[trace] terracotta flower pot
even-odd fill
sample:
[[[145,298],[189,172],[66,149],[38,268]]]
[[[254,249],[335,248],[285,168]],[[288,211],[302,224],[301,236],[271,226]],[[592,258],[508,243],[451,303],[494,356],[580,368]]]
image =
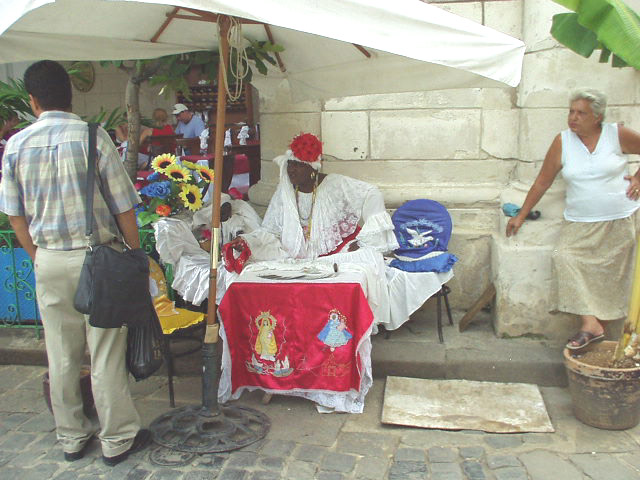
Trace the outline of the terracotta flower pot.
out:
[[[83,367],[81,370],[80,385],[83,404],[83,409],[84,413],[87,417],[91,417],[95,415],[95,408],[91,385],[91,373],[89,367]],[[47,371],[43,377],[43,394],[50,412],[52,412],[52,407],[50,393],[50,385],[49,374]]]
[[[572,356],[571,350],[564,348],[564,361],[567,371],[574,412],[577,419],[586,424],[597,428],[613,430],[620,430],[632,428],[640,422],[640,367],[632,368],[609,368],[590,365]],[[600,349],[614,351],[616,342],[610,341],[605,341],[593,346],[594,350]]]

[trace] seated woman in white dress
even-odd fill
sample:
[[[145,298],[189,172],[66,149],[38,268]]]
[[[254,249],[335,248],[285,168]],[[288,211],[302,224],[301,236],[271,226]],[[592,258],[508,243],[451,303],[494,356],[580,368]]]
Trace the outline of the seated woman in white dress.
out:
[[[309,260],[339,264],[356,264],[367,270],[368,282],[367,296],[375,318],[375,323],[387,323],[389,317],[388,292],[384,273],[385,267],[382,253],[394,250],[398,246],[390,216],[386,211],[382,194],[374,185],[342,175],[320,173],[322,150],[322,143],[313,134],[303,134],[294,138],[287,153],[276,158],[274,162],[280,167],[280,181],[265,214],[261,228],[232,242],[235,251],[233,256],[246,259],[247,264],[266,261]],[[234,264],[234,260],[227,255],[225,262]]]

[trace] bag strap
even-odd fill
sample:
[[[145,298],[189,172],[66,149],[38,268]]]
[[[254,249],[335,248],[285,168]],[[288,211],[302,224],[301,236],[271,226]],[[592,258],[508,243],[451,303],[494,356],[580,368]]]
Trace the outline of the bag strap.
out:
[[[89,135],[87,165],[87,186],[86,190],[87,196],[85,202],[86,223],[85,232],[88,247],[90,247],[93,228],[93,207],[95,180],[95,169],[97,154],[97,131],[98,123],[93,122],[88,123]]]

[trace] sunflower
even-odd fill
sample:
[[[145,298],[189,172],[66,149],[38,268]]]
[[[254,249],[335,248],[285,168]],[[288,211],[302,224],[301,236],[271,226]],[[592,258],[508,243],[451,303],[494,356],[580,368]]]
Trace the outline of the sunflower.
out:
[[[197,168],[197,164],[185,160],[181,160],[181,162],[179,163],[183,164],[181,165],[191,170],[195,170]]]
[[[181,190],[179,196],[183,201],[185,207],[194,212],[198,210],[202,207],[202,195],[198,187],[194,185],[189,184],[185,184],[181,186]]]
[[[165,173],[165,169],[169,166],[175,163],[176,159],[174,155],[170,154],[162,154],[155,157],[152,162],[151,166],[156,172]]]
[[[196,165],[196,169],[200,176],[205,182],[209,183],[213,182],[214,178],[214,171],[211,169],[205,166],[201,165]]]
[[[167,167],[166,167],[164,172],[167,177],[171,180],[177,182],[187,182],[191,179],[191,175],[189,170],[177,164],[171,164]]]

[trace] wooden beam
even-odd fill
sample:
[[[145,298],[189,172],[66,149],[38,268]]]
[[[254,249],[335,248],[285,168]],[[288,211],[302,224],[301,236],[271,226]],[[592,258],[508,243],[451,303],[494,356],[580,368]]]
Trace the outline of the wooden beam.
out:
[[[168,26],[171,23],[172,19],[171,15],[175,15],[179,10],[179,8],[175,6],[171,13],[167,13],[167,18],[160,27],[156,33],[151,39],[150,41],[153,43],[157,42],[157,41],[160,36]]]
[[[286,69],[280,55],[279,56],[279,52],[274,52],[278,65],[282,73],[286,72]],[[275,44],[273,36],[269,25],[265,24],[263,24],[266,33],[269,41],[271,44]]]
[[[361,45],[355,44],[351,44],[355,46],[365,57],[370,58],[371,58],[371,53],[363,47]]]

